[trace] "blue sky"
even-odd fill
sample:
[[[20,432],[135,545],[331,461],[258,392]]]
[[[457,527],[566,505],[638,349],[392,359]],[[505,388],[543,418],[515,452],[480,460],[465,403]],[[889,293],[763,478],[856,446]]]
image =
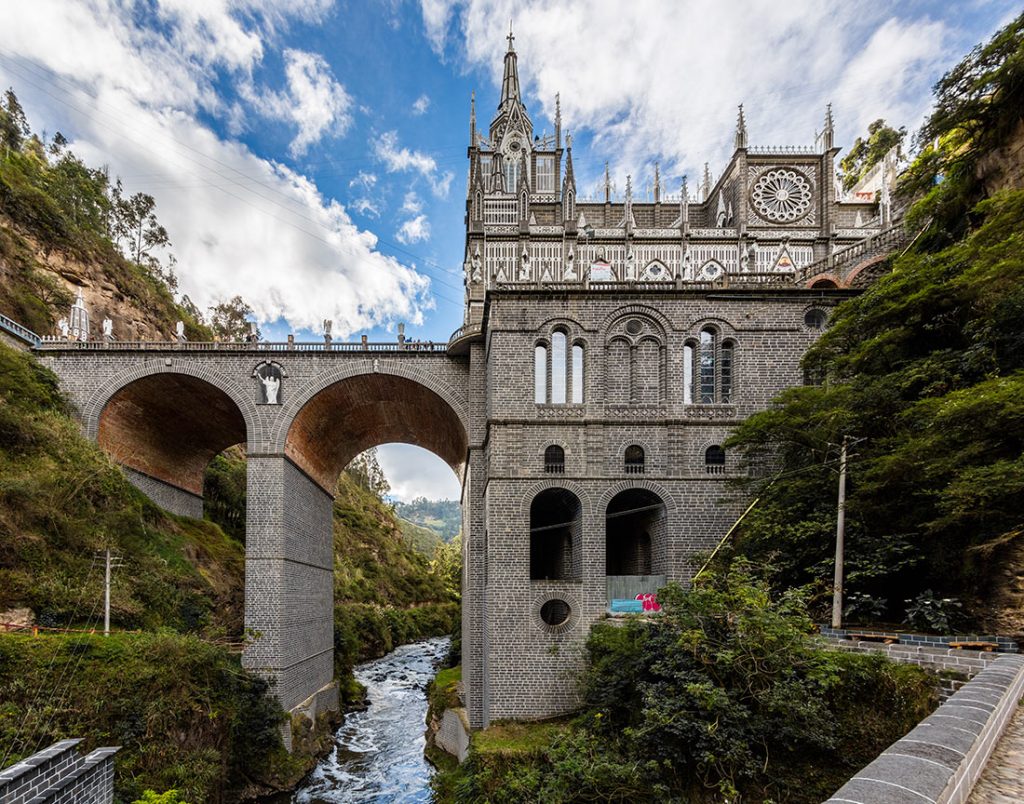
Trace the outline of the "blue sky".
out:
[[[595,187],[606,160],[620,189],[628,172],[641,195],[657,162],[671,192],[684,172],[697,177],[705,160],[717,171],[729,155],[737,104],[744,102],[752,144],[811,144],[828,101],[834,104],[839,144],[849,144],[877,116],[914,130],[930,107],[931,85],[969,50],[1020,11],[1020,3],[1003,0],[947,2],[702,1],[486,0],[7,0],[0,29],[0,84],[15,87],[36,130],[62,131],[87,162],[107,165],[132,190],[152,193],[172,241],[182,290],[202,307],[239,293],[253,305],[270,340],[318,337],[320,321],[332,318],[336,337],[392,340],[399,321],[407,322],[407,336],[442,341],[462,322],[463,219],[470,91],[477,90],[479,125],[485,130],[494,110],[509,18],[514,18],[522,82],[536,130],[550,129],[556,91],[561,93],[564,127],[574,132],[574,162],[582,196]],[[453,493],[447,469],[442,484],[402,483],[403,495]]]

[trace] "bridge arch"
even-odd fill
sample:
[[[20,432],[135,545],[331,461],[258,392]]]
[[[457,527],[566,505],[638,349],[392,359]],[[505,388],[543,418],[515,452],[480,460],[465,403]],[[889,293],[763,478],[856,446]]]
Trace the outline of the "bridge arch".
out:
[[[255,403],[234,382],[213,370],[187,361],[173,363],[165,360],[144,362],[111,377],[94,391],[80,411],[86,433],[114,460],[128,470],[130,478],[165,507],[177,513],[201,516],[204,471],[211,460],[225,448],[255,439]]]
[[[323,489],[331,491],[340,473],[351,460],[367,448],[386,443],[408,443],[427,449],[450,465],[458,477],[466,458],[469,431],[467,405],[444,381],[418,367],[391,363],[365,361],[362,365],[343,367],[323,373],[293,393],[282,411],[276,432],[272,436],[273,451],[284,454]]]

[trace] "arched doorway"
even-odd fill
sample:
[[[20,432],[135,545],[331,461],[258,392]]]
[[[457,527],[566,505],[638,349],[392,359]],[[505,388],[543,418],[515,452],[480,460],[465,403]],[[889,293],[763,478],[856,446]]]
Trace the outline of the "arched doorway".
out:
[[[535,496],[530,505],[530,580],[579,580],[581,575],[582,506],[578,497],[567,489],[559,487],[544,489]]]
[[[655,493],[645,488],[628,488],[615,495],[607,505],[605,523],[605,574],[609,601],[634,598],[637,594],[655,592],[664,584],[667,561],[667,516],[664,501]]]

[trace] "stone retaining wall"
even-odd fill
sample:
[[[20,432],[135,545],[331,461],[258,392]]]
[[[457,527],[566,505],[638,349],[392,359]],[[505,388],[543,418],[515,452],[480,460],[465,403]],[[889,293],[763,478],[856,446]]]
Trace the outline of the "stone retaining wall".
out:
[[[988,654],[992,660],[932,714],[858,773],[827,801],[839,804],[921,804],[925,802],[960,804],[967,800],[991,753],[1016,709],[1024,690],[1024,655]]]
[[[998,645],[997,651],[1002,652],[1017,653],[1019,649],[1015,640],[1009,637],[992,635],[951,635],[941,636],[912,633],[896,633],[889,631],[850,628],[842,629],[835,629],[822,625],[818,628],[822,636],[835,639],[845,639],[854,634],[881,636],[895,636],[901,645],[945,648],[956,642],[990,642]]]

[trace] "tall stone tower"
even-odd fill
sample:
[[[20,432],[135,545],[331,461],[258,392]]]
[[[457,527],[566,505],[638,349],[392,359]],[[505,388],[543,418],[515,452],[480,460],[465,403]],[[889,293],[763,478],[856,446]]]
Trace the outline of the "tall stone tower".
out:
[[[669,580],[687,584],[696,570],[693,557],[716,546],[743,508],[726,483],[739,469],[723,444],[732,428],[787,387],[803,382],[799,360],[824,325],[829,308],[848,293],[828,278],[809,287],[796,279],[808,265],[880,231],[876,204],[841,202],[836,195],[831,111],[814,146],[757,148],[748,144],[747,122],[740,107],[731,159],[715,180],[707,166],[693,197],[684,178],[669,194],[656,167],[651,195],[635,199],[632,178],[615,194],[606,167],[603,193],[587,199],[578,192],[569,137],[563,142],[558,100],[552,134],[539,137],[523,100],[513,36],[510,31],[500,97],[488,130],[477,130],[475,97],[471,108],[465,254],[466,324],[453,338],[449,353],[469,355],[471,428],[464,498],[464,676],[472,725],[479,728],[496,718],[534,718],[554,715],[577,707],[577,681],[588,629],[618,601],[655,590]]]

